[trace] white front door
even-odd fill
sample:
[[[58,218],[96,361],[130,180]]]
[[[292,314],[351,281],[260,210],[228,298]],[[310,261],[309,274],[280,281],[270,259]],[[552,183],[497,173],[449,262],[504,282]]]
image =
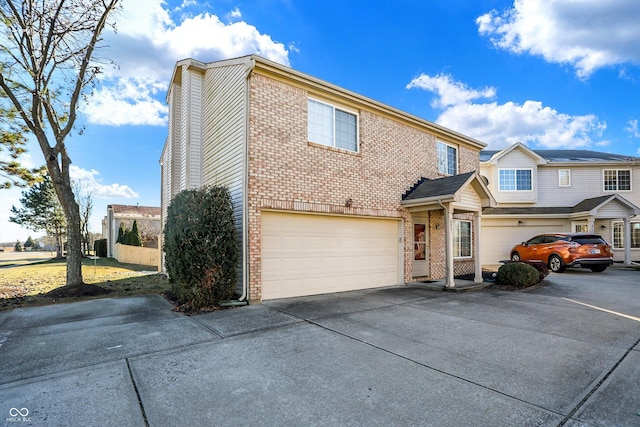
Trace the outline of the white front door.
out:
[[[412,276],[414,277],[429,276],[429,259],[428,236],[428,229],[426,221],[421,222],[419,220],[414,222],[413,261],[413,271]]]

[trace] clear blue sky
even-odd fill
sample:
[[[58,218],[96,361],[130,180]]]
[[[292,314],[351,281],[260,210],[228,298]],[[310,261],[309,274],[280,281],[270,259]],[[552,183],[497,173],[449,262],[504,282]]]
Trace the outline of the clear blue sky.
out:
[[[534,148],[585,149],[640,156],[640,24],[640,3],[636,0],[511,1],[505,0],[373,0],[220,0],[198,1],[123,0],[124,9],[116,16],[118,34],[104,34],[109,46],[99,52],[101,57],[116,60],[118,69],[107,68],[100,85],[80,115],[84,133],[74,135],[68,142],[74,168],[71,174],[95,195],[91,231],[98,232],[108,204],[134,204],[160,206],[160,157],[167,133],[166,89],[176,61],[188,57],[207,62],[254,53],[486,142],[488,149],[498,149],[520,141]],[[0,190],[0,243],[39,235],[7,222],[11,205],[19,205],[20,190]],[[24,161],[35,166],[43,163],[40,149],[34,146]]]

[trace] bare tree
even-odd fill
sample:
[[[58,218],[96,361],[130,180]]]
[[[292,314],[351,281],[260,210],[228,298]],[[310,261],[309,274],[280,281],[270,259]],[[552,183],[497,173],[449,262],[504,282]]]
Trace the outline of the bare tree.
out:
[[[82,239],[82,249],[85,255],[89,255],[91,248],[91,242],[89,224],[94,205],[93,198],[93,192],[84,188],[81,182],[75,180],[72,184],[75,196],[79,204],[80,220],[80,224]]]
[[[47,169],[66,217],[68,246],[66,286],[83,285],[82,273],[81,224],[79,206],[74,196],[70,175],[71,158],[64,143],[75,125],[78,103],[86,87],[92,83],[101,70],[101,64],[93,59],[94,52],[101,41],[102,31],[109,25],[108,18],[118,4],[118,0],[0,0],[0,88],[15,109],[24,126],[34,134],[43,153]]]

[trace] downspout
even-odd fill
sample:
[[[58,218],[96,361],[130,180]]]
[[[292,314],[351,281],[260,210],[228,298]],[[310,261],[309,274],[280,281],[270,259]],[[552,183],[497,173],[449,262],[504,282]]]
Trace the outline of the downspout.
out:
[[[248,264],[248,252],[249,248],[248,243],[248,179],[249,175],[248,170],[248,165],[249,157],[248,153],[249,141],[249,78],[255,67],[255,59],[251,57],[249,65],[245,74],[245,92],[243,133],[244,133],[243,171],[242,222],[242,294],[237,300],[232,300],[222,303],[221,306],[227,307],[248,305],[247,297],[248,293],[249,267]]]

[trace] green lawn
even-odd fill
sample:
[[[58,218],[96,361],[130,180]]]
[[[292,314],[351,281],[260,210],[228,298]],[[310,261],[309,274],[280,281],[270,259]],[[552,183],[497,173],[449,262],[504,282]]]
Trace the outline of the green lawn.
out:
[[[0,259],[0,311],[20,307],[77,301],[97,297],[73,297],[55,298],[45,295],[49,292],[61,287],[65,284],[66,270],[66,260],[44,259],[32,253],[30,257],[11,259]],[[101,258],[96,260],[88,259],[83,259],[83,279],[85,283],[97,285],[111,292],[100,297],[126,296],[153,293],[163,293],[171,287],[165,276],[157,272],[155,267],[120,263],[112,258]],[[42,253],[43,258],[50,253]]]

